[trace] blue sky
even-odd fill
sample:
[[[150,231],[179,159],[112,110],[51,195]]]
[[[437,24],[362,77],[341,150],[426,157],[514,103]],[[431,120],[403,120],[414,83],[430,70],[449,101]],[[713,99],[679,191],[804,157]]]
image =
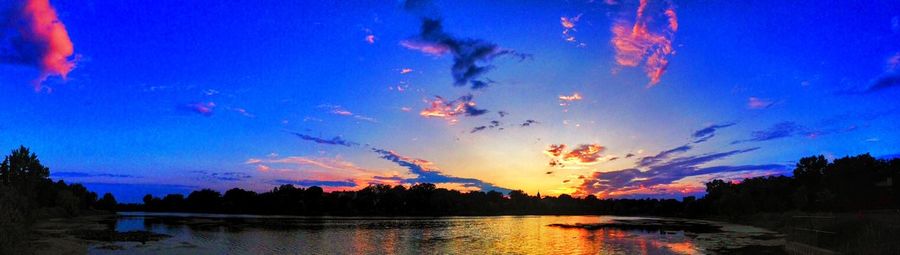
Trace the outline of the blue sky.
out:
[[[712,178],[736,179],[751,176],[789,173],[795,159],[820,153],[833,158],[869,152],[877,156],[898,153],[898,63],[900,56],[900,5],[886,1],[819,1],[812,3],[705,1],[647,1],[642,16],[637,16],[641,1],[411,1],[307,1],[288,3],[281,1],[85,1],[51,0],[75,51],[66,60],[76,65],[64,79],[45,66],[9,59],[46,56],[16,52],[16,37],[28,38],[16,23],[4,24],[0,70],[0,138],[0,148],[31,147],[61,180],[89,183],[89,187],[134,201],[146,193],[186,192],[192,188],[246,188],[261,191],[285,183],[323,186],[329,190],[354,189],[373,183],[402,184],[430,182],[457,189],[518,189],[545,194],[595,194],[606,197],[654,196],[671,197],[702,193],[702,183]],[[493,67],[474,76],[488,87],[454,86],[453,66],[471,59],[474,67]],[[637,65],[616,61],[625,51],[614,43],[618,39],[640,49]],[[647,74],[655,51],[667,62],[655,85]],[[19,0],[0,8],[0,14],[28,21],[18,4],[41,1]],[[441,33],[421,34],[424,19],[440,20]],[[717,125],[711,136],[698,144],[694,132]],[[690,147],[661,155],[653,166],[641,161],[686,145]],[[49,73],[42,90],[35,92],[34,80]],[[485,110],[482,115],[455,111],[457,107]],[[567,145],[558,154],[548,153],[551,145]],[[485,56],[471,55],[470,49],[490,49]],[[444,49],[441,55],[411,45]],[[646,34],[634,34],[635,25],[645,24]],[[438,110],[443,116],[422,116],[427,109]],[[575,22],[567,33],[561,17]],[[618,24],[627,30],[618,38],[614,31]],[[560,100],[577,92],[581,100]],[[444,99],[433,109],[435,95]],[[471,94],[471,101],[453,100]],[[670,9],[678,22],[668,21]]]

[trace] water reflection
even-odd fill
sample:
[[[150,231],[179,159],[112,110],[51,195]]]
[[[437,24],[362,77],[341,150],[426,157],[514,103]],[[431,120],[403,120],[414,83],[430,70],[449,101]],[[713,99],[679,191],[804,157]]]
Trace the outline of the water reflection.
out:
[[[130,214],[122,216],[111,226],[119,231],[143,230],[172,235],[169,239],[140,246],[130,246],[123,250],[103,250],[95,247],[91,252],[97,254],[145,254],[160,253],[205,254],[245,253],[260,254],[420,254],[424,253],[445,254],[696,254],[709,252],[683,231],[644,231],[640,230],[563,228],[548,226],[552,224],[587,224],[608,222],[622,217],[591,216],[523,216],[483,217],[409,218],[326,218],[282,217],[221,217],[214,215],[158,215]]]

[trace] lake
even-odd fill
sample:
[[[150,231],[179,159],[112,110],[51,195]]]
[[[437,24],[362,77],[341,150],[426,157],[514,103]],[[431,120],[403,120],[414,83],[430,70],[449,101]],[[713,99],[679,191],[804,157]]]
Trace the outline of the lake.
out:
[[[403,218],[355,217],[296,217],[163,213],[121,213],[116,217],[111,217],[101,221],[104,227],[121,232],[136,231],[148,231],[172,236],[158,241],[145,242],[89,242],[86,246],[88,253],[95,254],[373,254],[655,254],[778,253],[783,240],[775,233],[756,228],[717,222],[656,218],[601,216],[514,216]]]

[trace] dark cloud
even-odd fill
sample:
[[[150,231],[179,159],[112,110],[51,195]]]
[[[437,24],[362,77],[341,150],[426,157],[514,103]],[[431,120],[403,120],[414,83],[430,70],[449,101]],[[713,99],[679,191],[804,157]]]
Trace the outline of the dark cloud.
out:
[[[481,180],[472,178],[463,178],[446,175],[435,169],[427,169],[422,165],[427,161],[409,158],[400,155],[395,152],[381,149],[373,148],[373,152],[379,154],[381,158],[395,163],[406,168],[418,177],[405,179],[401,180],[405,183],[458,183],[468,187],[477,187],[483,191],[488,191],[492,190],[504,193],[508,193],[510,190],[505,188],[499,187]]]
[[[538,124],[538,122],[534,120],[530,119],[529,119],[520,124],[521,127],[528,127],[532,125],[533,124]]]
[[[788,121],[784,121],[776,124],[764,130],[753,131],[750,138],[742,140],[737,140],[732,142],[732,144],[736,144],[746,142],[755,142],[772,140],[777,139],[794,136],[799,133],[803,132],[804,128],[794,122]]]
[[[504,117],[510,113],[503,111],[499,111],[497,112],[498,114],[501,118]]]
[[[502,124],[499,121],[493,120],[487,125],[479,126],[473,128],[470,132],[470,133],[474,133],[488,129],[493,129],[498,127]],[[499,129],[502,130],[502,128]]]
[[[715,132],[719,129],[729,127],[735,125],[735,123],[728,123],[724,124],[715,124],[699,130],[693,133],[692,138],[695,139],[693,143],[701,143],[706,141],[710,139],[715,136]]]
[[[494,43],[478,39],[464,38],[458,38],[445,32],[441,20],[437,17],[435,9],[430,1],[411,0],[404,2],[403,6],[405,10],[420,16],[421,20],[421,27],[419,35],[401,42],[404,47],[417,50],[431,55],[440,56],[448,53],[452,55],[454,63],[451,69],[451,73],[454,80],[454,85],[459,86],[470,84],[472,89],[481,89],[493,82],[488,79],[478,80],[481,76],[493,68],[490,62],[495,58],[506,55],[515,56],[522,60],[532,57],[530,55],[519,53],[514,50],[503,48]]]
[[[250,179],[253,177],[249,174],[238,172],[218,172],[196,171],[191,171],[191,172],[200,176],[200,179],[208,180],[227,181],[237,181]]]
[[[635,156],[635,154],[631,153],[627,153],[629,154],[626,154],[625,158],[630,158]]]
[[[673,155],[679,153],[683,153],[688,151],[693,148],[689,145],[684,145],[675,148],[660,152],[657,155],[644,157],[639,160],[638,165],[639,167],[643,167],[650,166],[668,159]]]
[[[124,174],[102,173],[80,172],[51,172],[51,178],[82,178],[97,177],[120,178],[141,178],[133,175]]]
[[[495,81],[488,79],[484,79],[487,81],[475,80],[471,81],[471,88],[476,90],[485,88],[491,84],[497,83]]]
[[[334,137],[330,139],[326,139],[313,136],[296,132],[289,132],[304,140],[310,141],[321,144],[338,145],[350,147],[359,145],[358,143],[345,140],[339,136]]]
[[[645,170],[634,168],[605,172],[595,172],[590,176],[588,176],[579,188],[578,193],[583,194],[607,193],[622,190],[648,188],[657,185],[669,184],[687,177],[716,173],[765,170],[787,171],[789,166],[778,164],[756,165],[718,166],[700,167],[705,164],[734,155],[756,151],[759,147],[753,148],[675,158],[659,164],[651,166]]]
[[[890,74],[885,74],[878,78],[871,86],[867,88],[865,92],[869,93],[882,91],[883,90],[896,87],[900,87],[900,73],[888,73]]]
[[[356,183],[351,180],[339,181],[315,180],[308,180],[304,179],[298,180],[278,179],[273,181],[273,183],[281,185],[286,184],[296,185],[301,186],[308,187],[312,186],[329,187],[355,187]]]

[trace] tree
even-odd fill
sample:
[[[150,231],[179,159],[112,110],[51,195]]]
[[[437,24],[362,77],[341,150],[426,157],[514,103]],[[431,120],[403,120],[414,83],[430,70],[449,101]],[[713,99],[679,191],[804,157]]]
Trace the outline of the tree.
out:
[[[118,204],[114,196],[110,193],[105,193],[103,196],[96,204],[97,209],[106,210],[114,210],[116,205]]]
[[[13,150],[10,155],[6,156],[0,165],[0,180],[6,185],[20,186],[27,185],[29,186],[41,181],[49,180],[49,169],[41,164],[36,155],[24,146],[20,146],[20,148]]]

